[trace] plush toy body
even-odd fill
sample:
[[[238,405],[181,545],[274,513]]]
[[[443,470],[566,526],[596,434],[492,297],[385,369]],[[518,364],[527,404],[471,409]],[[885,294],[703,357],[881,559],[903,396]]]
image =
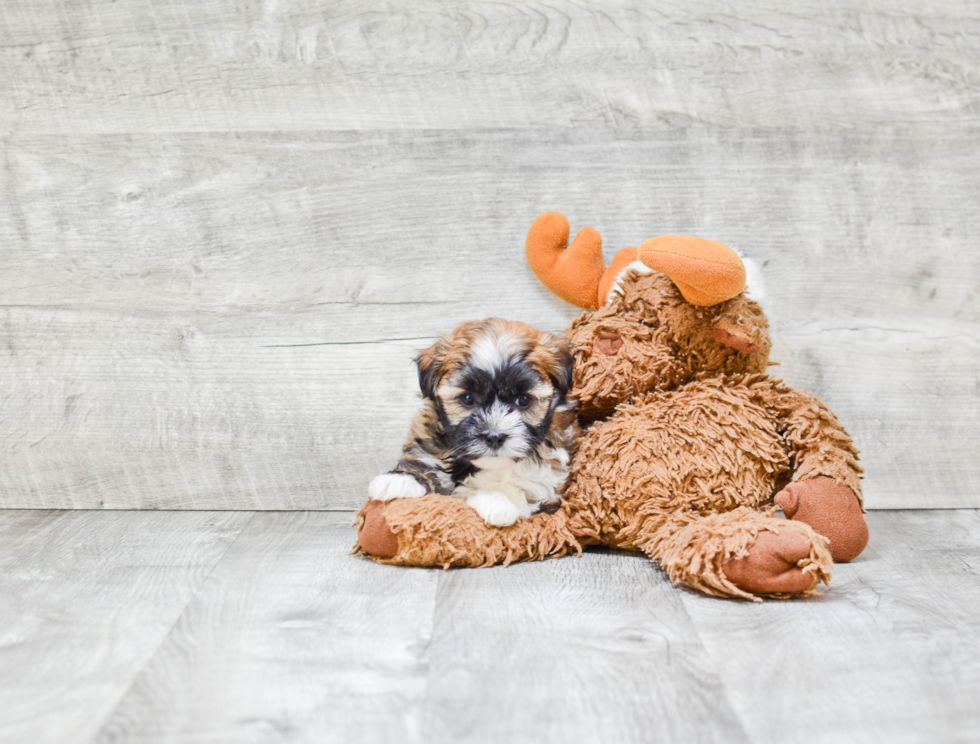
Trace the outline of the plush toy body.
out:
[[[584,434],[572,464],[561,511],[532,517],[507,528],[490,528],[464,502],[436,495],[366,504],[359,516],[359,549],[378,559],[405,565],[478,566],[563,555],[593,544],[640,551],[657,560],[672,579],[714,595],[750,598],[804,594],[829,578],[833,560],[851,560],[867,543],[855,449],[834,415],[815,397],[796,391],[765,374],[769,348],[767,324],[759,306],[744,296],[744,270],[738,257],[722,244],[671,235],[620,252],[608,269],[603,268],[599,235],[585,227],[567,249],[568,223],[562,215],[548,213],[537,219],[528,236],[528,261],[544,283],[561,296],[590,310],[567,329],[575,358],[573,395],[579,399]],[[782,506],[790,521],[774,517],[775,504]]]

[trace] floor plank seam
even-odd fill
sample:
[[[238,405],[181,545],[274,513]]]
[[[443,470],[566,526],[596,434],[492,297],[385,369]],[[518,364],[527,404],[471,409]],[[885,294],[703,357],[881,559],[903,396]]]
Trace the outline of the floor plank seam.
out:
[[[722,700],[737,721],[742,735],[742,741],[752,742],[747,719],[747,714],[740,709],[731,698],[724,678],[717,666],[715,659],[709,651],[704,635],[689,610],[688,606],[690,602],[704,601],[705,597],[686,587],[678,586],[679,594],[679,605],[683,610],[686,621],[696,636],[704,659],[713,676],[718,689],[722,691]],[[665,582],[670,580],[657,564],[657,568],[663,575]],[[734,599],[735,602],[747,602],[746,600]],[[710,597],[711,602],[719,600]]]
[[[111,711],[107,714],[90,740],[91,744],[100,741],[107,724],[113,720],[120,706],[126,698],[136,680],[140,677],[146,668],[152,663],[160,649],[168,640],[188,609],[219,566],[257,515],[252,514],[214,563],[184,604],[166,633],[161,636],[160,640],[148,656],[143,664],[133,671],[132,678],[129,685],[122,691]]]

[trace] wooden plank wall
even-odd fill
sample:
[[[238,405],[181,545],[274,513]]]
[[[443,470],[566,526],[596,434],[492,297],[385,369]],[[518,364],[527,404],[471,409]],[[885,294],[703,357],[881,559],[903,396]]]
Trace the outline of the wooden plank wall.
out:
[[[973,0],[761,2],[739,9],[715,2],[403,2],[8,0],[0,10],[0,506],[30,508],[350,509],[362,502],[368,478],[392,465],[416,403],[411,356],[439,333],[466,319],[502,314],[558,331],[577,313],[539,286],[523,262],[523,235],[536,213],[554,208],[603,232],[608,252],[668,231],[698,234],[733,244],[762,266],[780,376],[827,399],[865,452],[867,504],[875,508],[980,506],[977,426],[980,421],[980,209],[980,21]]]

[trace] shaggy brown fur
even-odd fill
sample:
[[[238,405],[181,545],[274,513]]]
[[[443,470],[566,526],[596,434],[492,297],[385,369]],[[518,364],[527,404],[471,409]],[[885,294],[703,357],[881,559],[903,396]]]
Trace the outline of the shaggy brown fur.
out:
[[[670,390],[701,375],[747,372],[762,372],[766,369],[770,345],[765,318],[757,304],[741,296],[713,307],[697,307],[687,303],[671,280],[660,273],[642,275],[634,273],[623,282],[624,293],[616,295],[611,303],[572,322],[568,330],[575,360],[573,395],[579,399],[581,415],[592,418],[606,414],[619,403],[651,390]],[[754,354],[745,354],[716,341],[713,330],[721,322],[728,329],[747,328],[759,351]],[[595,343],[604,334],[616,334],[623,344],[614,355],[607,354]]]
[[[381,562],[404,565],[451,567],[481,567],[562,556],[572,552],[580,553],[582,548],[575,534],[569,529],[567,512],[562,511],[552,514],[540,513],[507,527],[498,528],[487,525],[464,500],[429,495],[421,498],[396,499],[384,506],[384,517],[389,527],[397,536],[397,553],[389,558],[375,558]],[[381,506],[381,502],[370,502],[358,515],[356,525],[360,528],[365,519],[367,506]]]
[[[696,307],[685,300],[671,280],[662,274],[630,272],[609,304],[575,320],[568,329],[576,362],[573,393],[580,401],[587,428],[573,462],[561,510],[553,515],[539,515],[502,530],[489,527],[467,506],[435,496],[389,503],[383,516],[398,545],[386,562],[408,565],[479,566],[564,555],[594,544],[639,551],[657,560],[671,579],[713,595],[749,598],[807,593],[830,578],[834,534],[820,536],[807,523],[774,518],[774,496],[794,479],[810,486],[804,494],[810,513],[819,513],[828,487],[844,494],[843,516],[823,523],[848,522],[856,535],[862,526],[858,454],[834,414],[815,397],[795,390],[764,374],[770,346],[765,318],[757,304],[741,295],[712,307]]]

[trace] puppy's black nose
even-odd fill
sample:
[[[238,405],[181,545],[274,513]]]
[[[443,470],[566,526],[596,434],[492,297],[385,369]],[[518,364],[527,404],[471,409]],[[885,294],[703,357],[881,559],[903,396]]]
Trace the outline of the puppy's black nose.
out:
[[[488,432],[483,434],[483,439],[493,448],[499,448],[506,439],[506,435],[498,432]]]

